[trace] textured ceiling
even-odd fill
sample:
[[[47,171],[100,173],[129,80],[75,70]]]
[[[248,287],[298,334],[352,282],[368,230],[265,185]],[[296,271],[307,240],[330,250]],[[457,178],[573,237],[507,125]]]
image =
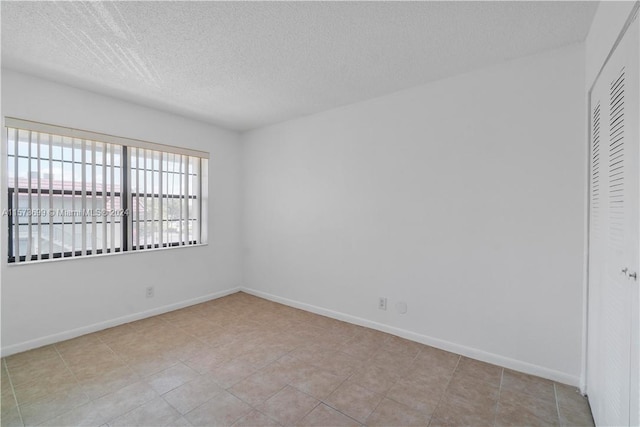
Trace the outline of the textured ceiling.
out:
[[[586,37],[597,3],[593,2],[156,2],[2,2],[2,66],[214,123],[231,129],[245,130],[375,97],[494,63],[581,41]]]

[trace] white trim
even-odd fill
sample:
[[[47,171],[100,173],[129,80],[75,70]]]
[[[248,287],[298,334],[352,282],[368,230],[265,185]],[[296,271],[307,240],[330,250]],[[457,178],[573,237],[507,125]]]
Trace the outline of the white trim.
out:
[[[590,216],[591,170],[591,122],[591,100],[590,93],[586,93],[587,117],[587,148],[583,162],[585,180],[583,191],[583,199],[584,203],[583,216],[584,223],[583,228],[583,242],[582,311],[581,350],[581,366],[579,384],[580,393],[586,396],[587,390],[588,324],[589,318],[588,313],[589,299],[588,295],[589,289],[589,259],[590,247],[589,240]]]
[[[193,248],[205,246],[208,246],[208,243],[197,243],[197,244],[182,246],[173,246],[153,248],[137,251],[122,251],[109,253],[105,253],[88,256],[66,257],[43,259],[26,262],[15,263],[9,263],[5,264],[10,268],[13,268],[17,266],[24,266],[31,265],[54,262],[60,262],[73,259],[97,259],[105,257],[137,254],[144,253],[150,253],[156,251],[161,251],[185,248]]]
[[[156,143],[95,132],[54,125],[16,118],[10,117],[4,117],[4,127],[15,128],[44,133],[108,143],[158,151],[162,151],[209,159],[209,153],[202,151]]]
[[[286,298],[276,296],[268,293],[243,287],[240,291],[289,306],[343,321],[399,336],[417,342],[444,350],[452,352],[471,358],[528,374],[537,376],[577,387],[580,382],[580,378],[562,372],[481,350],[409,331],[362,318]]]
[[[507,368],[577,387],[580,383],[580,378],[562,372],[458,344],[448,341],[424,335],[328,309],[278,296],[253,289],[241,287],[236,287],[230,289],[206,295],[177,303],[171,304],[105,321],[16,344],[2,348],[1,355],[3,357],[51,344],[74,338],[90,333],[175,310],[222,297],[241,291],[259,297],[289,306],[395,335],[420,343]]]
[[[589,232],[590,226],[590,213],[591,171],[590,173],[592,127],[591,94],[598,80],[609,60],[624,36],[627,30],[636,18],[640,10],[640,0],[637,0],[628,15],[622,28],[589,88],[586,95],[587,111],[587,155],[585,164],[586,170],[585,198],[586,202],[584,214],[586,220],[584,229],[583,278],[583,305],[582,322],[583,326],[582,335],[582,344],[581,373],[578,386],[583,396],[588,394],[588,378],[589,351],[589,299],[589,270],[590,236]]]
[[[23,342],[5,347],[1,348],[1,356],[3,357],[55,343],[70,339],[116,326],[138,320],[168,312],[229,295],[241,291],[241,288],[237,287],[217,292],[176,303],[132,314],[74,329]]]

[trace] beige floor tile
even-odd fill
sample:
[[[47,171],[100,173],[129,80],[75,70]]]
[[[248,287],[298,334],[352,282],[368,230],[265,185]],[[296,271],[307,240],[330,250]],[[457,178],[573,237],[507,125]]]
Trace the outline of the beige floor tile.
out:
[[[360,328],[356,334],[356,337],[370,343],[379,345],[380,346],[384,345],[393,335],[387,333],[372,329],[366,328]]]
[[[286,382],[293,382],[295,379],[303,377],[313,370],[313,367],[297,359],[289,354],[288,354],[281,357],[281,358],[261,369],[260,372],[272,374],[279,377],[281,379]]]
[[[258,372],[239,382],[229,389],[231,393],[253,406],[255,406],[265,401],[283,389],[286,385],[286,381],[277,375],[268,373]]]
[[[288,386],[256,408],[277,421],[283,425],[293,425],[299,421],[313,409],[320,401],[292,387]]]
[[[231,330],[227,330],[223,328],[220,328],[206,335],[198,338],[202,341],[210,346],[215,348],[219,347],[223,347],[227,345],[233,344],[238,338],[237,334]]]
[[[313,344],[309,345],[302,346],[290,352],[289,354],[299,360],[307,364],[321,364],[324,358],[330,351],[330,350],[323,345],[318,344],[314,342]]]
[[[192,427],[192,424],[183,416],[182,416],[173,422],[172,423],[170,427]]]
[[[517,391],[512,391],[501,389],[496,418],[496,426],[510,426],[517,425],[540,426],[555,426],[560,424],[556,402],[545,398],[536,397],[530,394]]]
[[[33,359],[26,361],[19,360],[22,362],[13,367],[9,365],[9,359],[7,359],[8,372],[14,387],[45,377],[52,373],[62,371],[67,371],[67,367],[61,358],[56,354],[55,356],[44,359]]]
[[[237,357],[236,359],[247,363],[257,370],[262,368],[275,361],[288,352],[285,346],[264,346],[264,345],[245,353]]]
[[[433,413],[437,405],[445,391],[450,379],[444,376],[433,376],[431,377],[417,377],[400,379],[387,393],[387,397],[398,402],[429,415]]]
[[[17,405],[15,397],[13,393],[12,393],[10,389],[9,391],[1,394],[0,397],[0,411],[3,412],[10,410],[16,407]]]
[[[446,375],[452,375],[458,364],[460,359],[459,355],[431,347],[423,346],[412,362],[407,372],[407,377],[419,376]]]
[[[93,402],[97,410],[101,414],[107,419],[111,419],[120,416],[157,397],[157,393],[148,385],[142,382],[138,382],[121,389],[115,392],[106,395],[94,401]]]
[[[215,351],[219,352],[220,354],[232,359],[235,359],[245,354],[255,350],[257,348],[254,342],[254,340],[258,338],[255,336],[248,336],[242,337],[242,334],[238,333],[237,339],[229,343],[215,348]],[[245,335],[251,335],[250,333]]]
[[[250,413],[242,417],[237,421],[233,425],[233,427],[278,427],[282,425],[271,418],[264,414],[256,410],[252,410]]]
[[[6,409],[7,407],[6,405],[10,404],[10,402],[15,401],[14,393],[12,388],[8,381],[4,386],[3,384],[2,391],[0,394],[0,404],[2,405],[2,409]]]
[[[10,409],[4,410],[0,413],[0,425],[3,427],[23,427],[23,423],[21,418],[17,407],[15,407]]]
[[[88,397],[83,393],[76,390],[69,390],[71,391],[58,393],[50,396],[46,399],[40,400],[20,407],[22,418],[25,425],[37,425],[47,420],[54,418],[89,402]]]
[[[163,398],[183,415],[197,407],[224,391],[209,375],[203,375],[174,389],[163,395]]]
[[[0,383],[1,393],[3,394],[11,391],[12,389],[11,387],[9,375],[7,370],[5,366],[4,359],[0,359]]]
[[[128,324],[131,328],[137,332],[145,332],[150,330],[154,330],[167,324],[165,320],[159,316],[151,317],[132,322]]]
[[[26,364],[38,364],[52,358],[58,358],[59,356],[54,345],[49,345],[38,348],[13,355],[5,357],[6,366],[10,370]]]
[[[104,424],[107,420],[107,418],[99,412],[96,406],[91,401],[85,404],[56,417],[45,421],[41,426],[49,426],[53,427],[70,426],[95,427]]]
[[[382,347],[385,350],[394,353],[399,353],[407,355],[411,357],[415,357],[421,350],[423,346],[422,344],[399,337],[393,336],[386,340]]]
[[[404,426],[408,427],[413,426],[428,426],[430,421],[430,417],[423,413],[415,410],[392,400],[385,398],[368,418],[366,421],[367,426]]]
[[[81,381],[97,377],[103,377],[108,375],[108,373],[116,369],[126,366],[126,365],[119,357],[112,353],[104,353],[99,356],[90,356],[85,358],[81,361],[77,360],[68,363],[69,369],[79,381]]]
[[[124,363],[137,359],[148,357],[152,357],[158,353],[153,353],[160,350],[160,346],[153,344],[155,343],[142,342],[138,342],[138,340],[132,340],[131,342],[122,344],[110,344],[109,348],[118,359]]]
[[[189,323],[189,321],[195,318],[201,317],[199,314],[187,311],[187,309],[180,309],[174,311],[168,312],[157,316],[168,323],[178,326],[182,323]]]
[[[172,333],[165,335],[161,334],[157,337],[152,338],[162,346],[162,351],[166,356],[175,349],[185,346],[194,341],[202,342],[200,340],[189,335],[177,328],[171,327]]]
[[[577,388],[556,383],[555,386],[560,420],[560,424],[564,426],[593,426],[594,422],[592,417],[590,407],[587,398],[581,395]]]
[[[455,374],[476,378],[483,381],[486,383],[498,386],[502,379],[502,374],[503,368],[495,365],[472,359],[462,356],[456,368]]]
[[[46,399],[52,395],[61,393],[78,387],[75,377],[66,369],[60,370],[55,368],[55,370],[39,378],[33,379],[27,382],[18,384],[14,388],[15,394],[18,404],[24,405]]]
[[[318,366],[336,375],[341,376],[349,375],[362,366],[363,366],[363,362],[359,359],[348,354],[338,351],[332,351],[325,353],[320,363],[315,365]]]
[[[211,350],[211,348],[205,344],[198,340],[192,339],[182,345],[174,347],[166,351],[166,355],[172,358],[185,362],[198,356],[205,354]]]
[[[96,399],[103,396],[121,389],[137,382],[140,380],[140,376],[136,374],[127,366],[119,366],[107,371],[103,372],[99,375],[83,380],[79,382],[79,388],[92,399]]]
[[[416,361],[422,361],[437,365],[446,366],[451,368],[455,368],[458,364],[461,356],[455,353],[429,346],[423,345],[420,350],[416,357]]]
[[[340,321],[327,317],[320,315],[315,315],[314,317],[310,318],[309,323],[317,327],[324,329],[331,329],[335,326],[340,324]]]
[[[329,426],[336,427],[358,427],[362,425],[353,419],[322,403],[317,406],[298,423],[298,426],[321,427],[325,427]]]
[[[99,346],[104,345],[97,334],[88,334],[76,338],[60,342],[54,345],[63,358],[67,355],[72,355],[90,351]]]
[[[182,363],[179,363],[165,370],[146,378],[146,382],[159,394],[163,394],[199,376],[197,372]]]
[[[384,350],[379,350],[368,362],[384,369],[398,376],[402,376],[408,373],[415,358],[416,357],[400,353],[394,353]]]
[[[186,322],[176,325],[178,327],[186,333],[192,336],[200,338],[211,334],[215,332],[221,331],[221,327],[218,325],[203,317],[199,317],[195,318],[191,318]]]
[[[343,383],[328,397],[323,401],[328,405],[337,410],[362,423],[364,423],[367,418],[375,409],[382,399],[382,395],[366,389],[359,385],[348,380]]]
[[[291,381],[291,385],[309,395],[317,399],[321,400],[329,396],[347,377],[347,375],[337,375],[326,370],[314,367],[310,370],[308,374],[299,376],[295,378]]]
[[[370,364],[366,364],[357,370],[349,378],[349,380],[362,386],[367,389],[378,393],[385,394],[395,384],[398,379],[398,376],[377,365]]]
[[[471,400],[480,400],[489,402],[495,404],[498,398],[498,394],[500,387],[499,379],[496,381],[483,379],[479,377],[470,375],[468,372],[456,372],[451,379],[447,389],[448,394],[459,396]]]
[[[442,398],[432,416],[431,425],[444,426],[492,426],[495,419],[497,403],[493,400],[480,398],[468,398],[446,393]]]
[[[84,337],[76,338],[67,342],[56,344],[56,348],[60,348],[59,352],[61,357],[70,365],[72,365],[78,362],[85,362],[92,359],[99,359],[104,355],[113,356],[114,354],[112,348],[103,342],[93,334],[90,338],[83,340]]]
[[[158,397],[140,406],[121,416],[109,421],[109,427],[133,427],[137,426],[142,427],[152,426],[156,427],[167,426],[173,426],[175,422],[182,417],[180,413],[160,397]]]
[[[110,346],[116,344],[120,344],[130,342],[134,342],[141,339],[142,336],[127,324],[122,325],[118,326],[101,331],[97,332],[96,333],[102,342],[103,342]]]
[[[504,369],[501,386],[502,391],[510,391],[522,393],[541,399],[551,401],[555,401],[555,392],[553,382],[549,380],[506,369]]]
[[[160,355],[155,357],[142,357],[138,359],[127,362],[127,364],[133,372],[143,378],[145,378],[165,370],[175,365],[178,361],[165,356],[164,354],[160,353]]]
[[[343,352],[352,356],[362,361],[365,361],[369,359],[380,349],[380,345],[367,342],[363,341],[359,338],[353,338],[340,346],[339,349]]]
[[[235,324],[236,321],[238,320],[236,315],[225,310],[221,310],[216,307],[215,311],[204,311],[202,315],[205,318],[215,324],[222,329],[224,329]]]
[[[231,394],[224,391],[222,393],[186,414],[185,417],[193,426],[229,426],[242,417],[251,411],[251,407],[246,403]]]
[[[430,416],[432,425],[547,425],[593,425],[587,400],[573,388],[464,357],[387,334],[278,304],[242,293],[229,296],[4,358],[0,372],[3,426],[22,425],[18,410],[22,410],[27,424],[43,422],[47,425],[158,425],[191,426],[190,419],[198,424],[276,425],[285,424],[316,425],[425,425]],[[15,406],[14,389],[20,406]]]
[[[231,360],[231,357],[222,354],[215,349],[210,349],[209,351],[199,352],[198,354],[184,362],[188,366],[201,374],[209,373],[216,367],[225,362]]]
[[[340,347],[350,340],[351,337],[336,334],[328,330],[326,330],[319,334],[316,338],[316,342],[328,349],[336,349]]]
[[[232,359],[217,366],[210,370],[209,373],[213,379],[226,389],[236,384],[257,371],[252,364],[242,360],[236,359]]]

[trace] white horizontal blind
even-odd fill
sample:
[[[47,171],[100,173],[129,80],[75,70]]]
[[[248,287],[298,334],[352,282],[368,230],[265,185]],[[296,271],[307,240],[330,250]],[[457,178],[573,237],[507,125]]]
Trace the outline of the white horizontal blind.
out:
[[[9,261],[17,263],[43,259],[76,257],[132,250],[139,250],[206,243],[207,235],[206,213],[207,187],[202,181],[207,179],[208,153],[111,136],[83,131],[16,119],[5,118],[8,145]]]

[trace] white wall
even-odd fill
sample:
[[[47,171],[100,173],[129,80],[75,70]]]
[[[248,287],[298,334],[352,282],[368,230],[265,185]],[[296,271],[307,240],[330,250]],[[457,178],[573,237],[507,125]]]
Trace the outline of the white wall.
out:
[[[214,294],[227,292],[240,285],[239,217],[240,213],[240,152],[237,133],[225,131],[210,125],[10,71],[2,70],[2,115],[21,118],[172,145],[188,147],[210,152],[209,242],[207,246],[49,262],[27,265],[6,265],[6,248],[1,247],[2,343],[3,355],[52,342],[166,309],[174,306],[209,298]],[[146,299],[144,290],[147,285],[155,285],[155,298]],[[3,218],[2,229],[6,234],[6,218]]]
[[[604,63],[631,12],[636,2],[632,1],[601,1],[599,5],[591,25],[590,30],[585,42],[586,50],[586,78],[587,92],[595,81],[596,77]]]
[[[509,62],[379,98],[243,134],[244,258],[244,285],[260,295],[379,328],[485,360],[577,385],[581,372],[586,142],[583,44]],[[399,300],[408,303],[408,314],[400,315],[393,308]],[[388,297],[388,311],[377,310],[377,297]]]

